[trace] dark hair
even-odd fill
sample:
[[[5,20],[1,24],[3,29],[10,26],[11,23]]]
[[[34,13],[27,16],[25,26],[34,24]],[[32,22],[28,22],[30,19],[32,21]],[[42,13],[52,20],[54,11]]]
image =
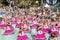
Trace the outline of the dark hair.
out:
[[[10,23],[8,21],[7,25],[10,26]]]
[[[37,14],[36,18],[40,17],[38,16]]]
[[[39,24],[37,28],[41,27],[39,26]]]
[[[52,33],[51,36],[51,38],[57,37],[55,33]]]
[[[51,21],[54,21],[53,17],[52,19],[51,17]]]
[[[20,28],[21,30],[21,27]]]
[[[59,24],[54,25],[57,26]]]

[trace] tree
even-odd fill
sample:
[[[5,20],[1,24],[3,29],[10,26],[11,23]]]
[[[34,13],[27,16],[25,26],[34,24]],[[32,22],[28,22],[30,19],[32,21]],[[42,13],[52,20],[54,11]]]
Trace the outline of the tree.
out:
[[[17,6],[19,6],[22,7],[20,6],[27,7],[31,5],[40,5],[40,1],[42,0],[9,0],[12,1],[14,1],[14,4]],[[38,1],[38,3],[35,2]],[[9,1],[8,1],[8,2],[9,2]]]
[[[32,2],[32,0],[20,0],[19,6],[25,6],[25,7],[30,5]]]

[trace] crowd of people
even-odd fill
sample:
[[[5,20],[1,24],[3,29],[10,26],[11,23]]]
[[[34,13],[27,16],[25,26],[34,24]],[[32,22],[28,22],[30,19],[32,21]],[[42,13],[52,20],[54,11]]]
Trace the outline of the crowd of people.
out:
[[[0,40],[60,40],[60,14],[59,10],[55,10],[50,8],[35,8],[31,9],[17,8],[11,7],[11,8],[7,6],[5,7],[0,7]]]

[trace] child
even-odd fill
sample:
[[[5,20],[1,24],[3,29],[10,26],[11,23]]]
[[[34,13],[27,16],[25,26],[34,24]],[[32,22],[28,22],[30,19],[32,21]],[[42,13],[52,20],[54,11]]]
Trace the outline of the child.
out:
[[[9,22],[7,26],[6,25],[6,30],[4,34],[5,35],[9,35],[14,33],[14,29],[10,24]]]
[[[6,28],[6,24],[4,20],[2,20],[0,26],[1,29],[5,29]]]
[[[50,29],[47,23],[45,23],[44,26],[43,30],[45,31],[42,32],[47,33],[48,33]]]
[[[21,31],[20,29],[19,34],[17,38],[17,40],[29,40],[27,36],[26,35],[22,29]]]
[[[17,18],[13,17],[12,18],[11,20],[12,24],[16,24]]]
[[[38,34],[37,33],[38,21],[36,20],[34,20],[32,26],[31,34],[34,35]]]
[[[45,33],[46,39],[47,40],[48,40],[50,36],[49,33],[50,29],[47,23],[44,24],[43,33]]]
[[[6,29],[3,35],[4,36],[4,40],[13,40],[12,35],[13,33],[14,35],[14,29],[10,24],[9,22],[8,25],[7,24]]]
[[[58,31],[56,27],[52,27],[51,32],[52,30],[51,35],[52,33],[55,34],[57,37],[59,35]]]
[[[21,20],[19,20],[21,19],[17,20],[16,27],[19,28],[21,26],[23,26],[23,24]]]
[[[41,31],[43,30],[38,30],[38,33],[35,37],[36,40],[46,40],[45,34]]]
[[[57,36],[53,33],[49,36],[51,37],[47,40],[58,40]]]
[[[25,24],[28,22],[24,22],[24,32],[25,32],[27,37],[31,40],[33,40],[32,36],[30,32],[30,28],[28,24]]]
[[[5,22],[3,20],[0,25],[0,40],[4,40],[3,33],[5,32],[6,26]]]

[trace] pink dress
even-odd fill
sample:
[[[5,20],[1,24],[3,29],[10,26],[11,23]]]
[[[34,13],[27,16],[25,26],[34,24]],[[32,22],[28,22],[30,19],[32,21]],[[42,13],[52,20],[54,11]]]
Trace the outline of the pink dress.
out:
[[[28,27],[28,23],[24,24],[24,32],[26,33],[30,32],[29,28]]]
[[[27,28],[25,28],[24,31],[26,33],[30,32],[31,31]]]
[[[37,20],[33,21],[32,29],[33,28],[37,28],[38,26],[38,21]]]
[[[26,19],[28,20],[27,21],[30,23],[32,23],[33,19],[34,18],[30,17]]]
[[[14,28],[11,26],[7,26],[7,28],[3,35],[9,35],[14,34]]]
[[[56,25],[56,27],[59,31],[60,29],[60,22],[57,27]]]
[[[52,33],[50,34],[54,33],[57,37],[59,35],[58,30],[58,29],[54,27],[54,28],[51,29]]]
[[[21,28],[19,27],[23,26],[23,23],[19,23],[19,25],[17,22],[16,27],[17,28]]]
[[[48,26],[45,26],[42,31],[45,33],[48,33],[50,29]]]
[[[19,27],[25,25],[21,22],[23,21],[17,21],[16,26],[17,28],[21,28]]]
[[[42,22],[44,23],[45,19],[46,18],[42,18]]]
[[[38,33],[35,37],[35,39],[44,40],[46,39],[45,35],[42,31],[38,31]]]
[[[11,22],[13,23],[11,24],[16,24],[17,19],[16,18],[12,18]]]
[[[6,28],[6,25],[4,21],[1,21],[0,28],[2,29]]]
[[[29,40],[27,36],[26,37],[25,33],[21,33],[20,31],[18,38],[17,36],[17,40]]]

